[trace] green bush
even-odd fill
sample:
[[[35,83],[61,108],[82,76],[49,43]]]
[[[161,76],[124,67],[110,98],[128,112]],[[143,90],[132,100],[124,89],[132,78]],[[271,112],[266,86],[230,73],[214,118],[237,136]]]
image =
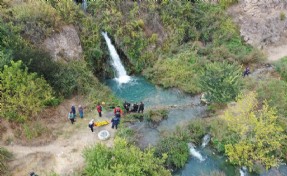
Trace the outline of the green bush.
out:
[[[276,71],[278,72],[283,80],[287,81],[287,57],[285,57],[281,59],[276,63],[275,64]]]
[[[26,1],[28,2],[18,4],[11,7],[11,19],[17,27],[18,26],[21,30],[21,31],[28,40],[35,44],[37,44],[55,31],[59,25],[60,26],[61,22],[56,10],[45,1]]]
[[[169,59],[160,60],[155,64],[153,68],[148,70],[145,72],[145,76],[149,79],[151,79],[153,82],[162,86],[165,88],[177,87],[186,92],[195,94],[199,92],[200,92],[199,77],[200,63],[195,58],[195,54],[189,51],[183,51]]]
[[[167,118],[168,113],[167,110],[163,109],[159,109],[161,110],[148,110],[148,111],[144,113],[144,119],[148,121],[149,122],[158,123],[162,121],[163,119]]]
[[[264,165],[267,170],[271,167],[275,167],[279,165],[283,154],[281,148],[282,148],[282,144],[286,139],[286,135],[281,127],[278,123],[276,112],[271,108],[268,105],[266,101],[258,108],[258,102],[256,98],[256,95],[253,91],[239,98],[235,106],[231,106],[223,113],[222,119],[227,122],[229,131],[236,133],[239,137],[239,141],[234,144],[225,144],[225,151],[231,163],[249,167],[250,171],[254,169],[254,163]]]
[[[239,136],[235,133],[228,130],[228,126],[226,122],[220,118],[216,117],[218,118],[214,118],[209,122],[208,127],[209,125],[209,132],[211,135],[212,136],[211,141],[211,145],[220,153],[224,153],[225,151],[225,145],[228,144],[234,144],[238,142],[239,140]]]
[[[24,121],[28,119],[32,119],[32,117],[44,107],[44,103],[50,99],[53,98],[52,93],[52,89],[43,78],[39,77],[34,73],[28,73],[27,68],[22,69],[23,66],[21,61],[15,62],[12,61],[10,67],[5,65],[3,70],[0,74],[0,96],[2,109],[1,116],[10,120],[17,121]]]
[[[159,158],[154,156],[154,150],[149,148],[142,152],[139,148],[129,144],[124,140],[116,137],[114,145],[111,149],[102,144],[98,144],[95,146],[84,151],[84,156],[86,163],[84,174],[88,176],[100,175],[104,176],[115,175],[140,176],[145,175],[149,175],[168,176],[172,174],[162,166],[167,156],[166,153]]]
[[[278,115],[285,117],[287,116],[287,84],[285,81],[273,79],[269,79],[265,81],[260,81],[257,89],[258,99],[262,102],[266,100],[270,106],[276,109],[278,113]]]
[[[6,148],[0,147],[0,175],[5,175],[7,174],[8,176],[8,164],[7,164],[10,159],[12,158],[12,154],[5,149]]]
[[[157,156],[161,156],[162,154],[167,153],[167,159],[165,163],[167,168],[174,168],[178,169],[183,167],[187,161],[189,156],[189,151],[188,147],[187,142],[176,137],[170,136],[172,137],[167,137],[162,139],[156,147],[156,154]]]
[[[201,119],[195,119],[191,121],[188,124],[187,128],[189,132],[190,139],[194,142],[198,144],[201,142],[202,138],[206,133],[207,135],[207,125],[205,121]]]
[[[241,89],[241,81],[242,73],[240,67],[234,64],[229,64],[226,62],[214,62],[216,63],[211,63],[206,65],[204,70],[200,79],[200,82],[202,90],[206,92],[206,98],[208,102],[217,103],[225,103],[231,101],[235,99],[239,93]]]

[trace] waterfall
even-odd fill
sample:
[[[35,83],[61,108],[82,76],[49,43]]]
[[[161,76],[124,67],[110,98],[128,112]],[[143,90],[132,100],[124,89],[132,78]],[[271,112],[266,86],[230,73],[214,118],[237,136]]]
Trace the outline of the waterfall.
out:
[[[202,146],[201,144],[202,148],[206,147],[206,145],[210,142],[211,136],[208,134],[206,134],[203,138],[202,142]]]
[[[110,55],[112,59],[112,65],[116,71],[116,78],[115,78],[120,84],[129,82],[131,78],[132,77],[128,76],[124,67],[121,62],[120,58],[115,48],[111,42],[110,38],[108,37],[107,32],[102,32],[102,34],[104,37],[109,50]]]
[[[87,6],[87,0],[83,0],[82,7],[85,12],[86,12]]]
[[[204,157],[200,154],[201,153],[196,150],[195,151],[195,147],[192,143],[188,143],[189,151],[190,149],[190,154],[200,160],[201,162],[205,160],[205,158],[202,158]]]
[[[243,167],[239,169],[240,175],[241,176],[248,176],[247,168],[244,166]]]

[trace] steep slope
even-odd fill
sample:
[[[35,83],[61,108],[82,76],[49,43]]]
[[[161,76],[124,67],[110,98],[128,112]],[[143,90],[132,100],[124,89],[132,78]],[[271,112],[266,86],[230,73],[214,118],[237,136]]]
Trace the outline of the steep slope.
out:
[[[239,3],[233,6],[229,10],[229,14],[233,17],[234,21],[238,24],[240,28],[240,32],[246,42],[254,46],[263,50],[268,55],[268,59],[271,61],[277,60],[287,55],[287,17],[286,19],[287,11],[287,2],[278,0],[274,1],[264,0],[260,1],[244,0],[240,0]]]

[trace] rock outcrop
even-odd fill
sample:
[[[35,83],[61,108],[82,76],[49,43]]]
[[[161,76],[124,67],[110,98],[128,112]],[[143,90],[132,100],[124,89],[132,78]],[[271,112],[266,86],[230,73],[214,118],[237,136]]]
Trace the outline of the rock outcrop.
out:
[[[258,48],[265,50],[269,56],[269,58],[273,56],[278,57],[286,56],[287,54],[287,1],[283,0],[239,0],[239,4],[232,6],[229,10],[229,14],[233,16],[234,21],[238,24],[240,28],[240,32],[246,42]],[[272,60],[275,60],[279,58],[273,58]]]
[[[43,46],[50,54],[54,60],[59,61],[57,60],[62,60],[67,61],[80,59],[82,56],[82,48],[81,46],[79,37],[76,30],[75,30],[74,26],[70,25],[68,26],[64,26],[60,32],[56,34],[55,34],[48,38],[43,42]]]

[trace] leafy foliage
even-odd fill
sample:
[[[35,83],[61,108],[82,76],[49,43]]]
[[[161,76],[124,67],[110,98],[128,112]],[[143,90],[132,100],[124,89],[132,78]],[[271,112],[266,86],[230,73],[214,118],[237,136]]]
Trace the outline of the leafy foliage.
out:
[[[115,143],[113,148],[109,148],[102,144],[98,144],[94,147],[88,149],[84,152],[84,156],[86,161],[86,166],[84,172],[87,176],[100,175],[106,176],[111,175],[124,175],[133,176],[152,175],[167,176],[172,174],[162,166],[167,156],[165,154],[160,158],[156,158],[153,153],[154,153],[154,149],[147,149],[144,151],[142,151],[138,148],[132,145],[130,145],[124,140],[119,138],[115,138]]]
[[[206,98],[209,102],[218,103],[225,103],[234,100],[240,91],[241,85],[240,81],[241,73],[240,67],[236,65],[225,62],[219,63],[221,62],[217,62],[213,63],[207,64],[202,74],[200,81],[202,89],[202,90],[206,92]]]
[[[253,170],[254,162],[258,162],[265,166],[267,169],[273,166],[278,166],[280,162],[280,158],[282,154],[280,150],[283,140],[286,140],[286,136],[283,132],[283,130],[277,123],[277,117],[273,109],[271,109],[265,101],[261,110],[256,110],[257,105],[256,94],[252,92],[246,95],[239,100],[236,105],[226,110],[222,118],[227,122],[230,131],[232,131],[238,134],[240,138],[236,144],[229,144],[225,145],[225,151],[228,156],[230,161],[235,164],[242,166],[246,166]]]
[[[161,140],[159,144],[156,147],[156,154],[159,155],[164,154],[162,153],[167,153],[167,155],[166,166],[169,168],[182,168],[185,164],[187,161],[189,156],[189,152],[188,147],[186,141],[180,139],[176,137],[170,136],[172,137],[167,137]]]
[[[52,89],[43,78],[39,77],[34,73],[28,73],[27,68],[22,69],[22,61],[15,62],[11,61],[11,67],[5,65],[3,70],[0,74],[0,94],[2,107],[1,112],[1,116],[10,120],[20,121],[24,121],[36,114],[44,105],[46,101],[50,100],[52,97]]]
[[[268,105],[269,105],[277,111],[279,116],[281,116],[286,117],[287,113],[287,84],[285,81],[274,79],[269,79],[265,81],[260,81],[257,89],[258,99],[263,102],[265,99],[268,103]]]
[[[179,88],[189,93],[198,93],[200,90],[200,85],[198,84],[199,80],[200,67],[201,63],[196,59],[195,58],[195,53],[188,51],[183,50],[176,55],[172,57],[174,58],[160,60],[156,63],[152,69],[148,69],[145,73],[146,77],[152,80],[156,83],[166,88],[175,87]],[[159,82],[155,80],[157,80],[162,80]]]

